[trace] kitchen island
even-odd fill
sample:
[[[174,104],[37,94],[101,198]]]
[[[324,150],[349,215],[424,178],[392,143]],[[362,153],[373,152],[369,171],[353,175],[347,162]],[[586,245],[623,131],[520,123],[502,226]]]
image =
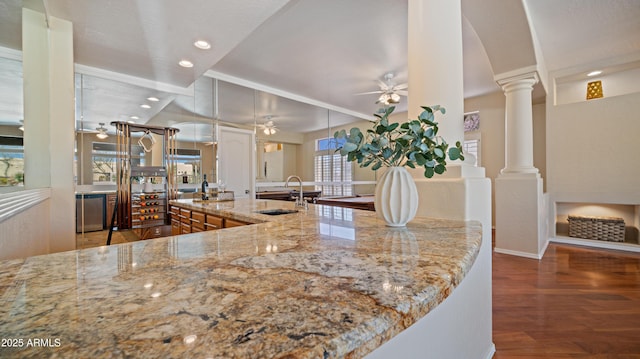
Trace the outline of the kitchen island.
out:
[[[482,238],[480,223],[417,218],[404,228],[388,228],[373,212],[311,204],[308,209],[297,208],[290,202],[248,199],[224,202],[171,201],[174,205],[253,224],[237,227],[0,262],[0,332],[4,345],[0,347],[0,357],[40,357],[115,358],[122,357],[259,358],[357,358],[376,353],[376,348],[389,345],[415,323],[428,321],[432,310],[457,316],[457,302],[473,303],[474,298],[446,298],[455,296],[480,253]],[[272,209],[299,209],[296,213],[271,216],[256,212]],[[459,331],[451,343],[464,342],[466,333]],[[429,357],[428,353],[419,353],[417,357]],[[432,328],[436,333],[447,328]]]

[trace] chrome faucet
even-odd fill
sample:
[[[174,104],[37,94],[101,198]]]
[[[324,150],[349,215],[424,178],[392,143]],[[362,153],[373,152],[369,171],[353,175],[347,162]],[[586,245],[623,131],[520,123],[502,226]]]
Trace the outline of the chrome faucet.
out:
[[[285,188],[288,188],[290,180],[295,179],[299,182],[300,186],[299,192],[299,196],[300,197],[296,198],[295,205],[297,207],[301,207],[308,208],[308,204],[304,201],[303,192],[303,186],[301,178],[299,176],[291,175],[286,180],[285,184]]]

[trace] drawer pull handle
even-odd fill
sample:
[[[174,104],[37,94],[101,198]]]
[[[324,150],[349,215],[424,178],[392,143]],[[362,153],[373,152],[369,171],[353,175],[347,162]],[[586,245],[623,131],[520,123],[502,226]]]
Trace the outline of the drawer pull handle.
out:
[[[216,228],[220,228],[217,226],[212,224],[206,223],[205,222],[205,226]]]

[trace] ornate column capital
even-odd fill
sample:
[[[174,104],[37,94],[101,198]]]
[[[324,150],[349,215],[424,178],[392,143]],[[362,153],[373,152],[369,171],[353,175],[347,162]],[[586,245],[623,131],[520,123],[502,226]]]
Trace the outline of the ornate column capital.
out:
[[[498,85],[502,87],[504,91],[509,85],[518,84],[530,84],[531,87],[540,81],[540,79],[537,70],[526,69],[526,71],[522,72],[521,71],[504,73],[495,76],[494,79]]]

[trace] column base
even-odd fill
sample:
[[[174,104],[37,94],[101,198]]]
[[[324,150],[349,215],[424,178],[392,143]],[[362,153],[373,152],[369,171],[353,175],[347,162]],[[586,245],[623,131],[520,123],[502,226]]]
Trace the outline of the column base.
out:
[[[500,176],[530,176],[535,175],[536,177],[540,177],[538,168],[533,167],[529,167],[525,168],[508,168],[510,169],[505,168],[500,171]]]
[[[548,242],[547,233],[546,208],[543,195],[543,181],[538,174],[506,174],[498,177],[495,181],[495,208],[496,218],[495,251],[503,253],[538,259],[542,258]]]

